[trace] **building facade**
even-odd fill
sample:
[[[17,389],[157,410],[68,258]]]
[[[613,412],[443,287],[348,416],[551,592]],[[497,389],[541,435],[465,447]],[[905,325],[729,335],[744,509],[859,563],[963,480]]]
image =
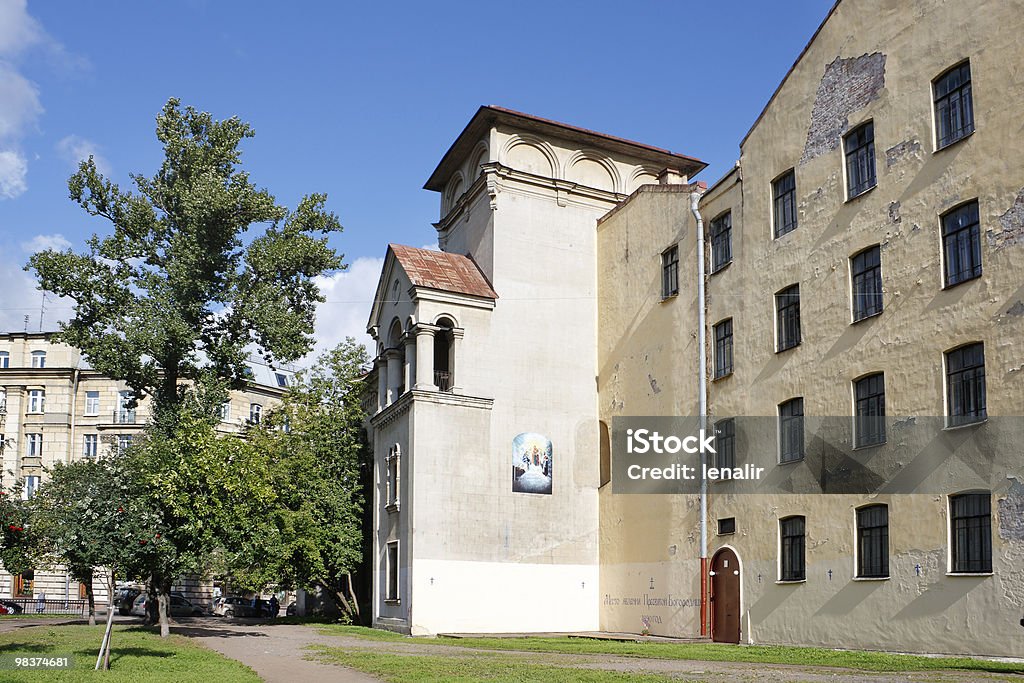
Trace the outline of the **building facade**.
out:
[[[481,108],[426,184],[441,195],[440,254],[391,246],[369,324],[378,345],[378,399],[370,426],[377,468],[374,622],[411,633],[600,630],[708,637],[719,641],[1022,656],[1024,494],[1020,420],[1024,410],[1024,157],[1019,129],[1024,109],[1024,48],[1018,39],[1023,2],[1006,0],[967,7],[937,0],[837,2],[747,134],[736,167],[710,188],[689,181],[704,165],[694,159],[492,107]],[[700,415],[700,358],[706,365],[708,417],[727,453],[755,450],[770,479],[817,484],[830,493],[746,493],[712,483],[707,496],[707,568],[702,570],[700,498],[692,494],[625,494],[616,489],[617,419]],[[875,487],[828,489],[811,456],[825,448],[846,463],[827,474],[870,465],[885,475]],[[769,420],[771,437],[755,442],[749,419]],[[920,453],[939,451],[948,457],[923,473]],[[696,265],[704,260],[706,296],[699,298]],[[704,230],[704,252],[698,251],[698,217]],[[706,344],[697,335],[704,308]]]
[[[150,413],[146,398],[129,408],[131,393],[126,384],[106,377],[91,368],[77,349],[52,340],[50,333],[0,333],[0,450],[3,466],[0,484],[5,491],[20,483],[22,496],[30,497],[45,479],[47,470],[55,464],[100,457],[130,445],[146,425]],[[230,400],[221,408],[220,431],[240,432],[248,422],[259,422],[264,411],[276,405],[294,376],[291,369],[276,369],[251,361],[251,381],[244,390],[232,391]],[[0,571],[0,595],[31,597],[44,593],[53,599],[69,595],[75,597],[83,590],[59,568],[35,571],[29,576],[14,576]],[[94,586],[98,600],[106,600],[105,578],[98,576]]]

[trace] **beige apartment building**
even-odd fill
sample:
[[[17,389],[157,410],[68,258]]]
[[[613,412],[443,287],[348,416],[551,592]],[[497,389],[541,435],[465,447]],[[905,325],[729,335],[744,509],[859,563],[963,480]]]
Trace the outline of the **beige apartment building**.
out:
[[[1022,656],[1024,603],[1024,369],[1024,43],[1020,43],[1024,1],[1002,0],[965,5],[937,0],[842,0],[834,6],[742,141],[737,166],[710,187],[690,180],[705,165],[690,157],[494,107],[483,107],[453,144],[425,187],[440,193],[439,253],[391,245],[368,324],[378,352],[370,431],[376,465],[374,618],[376,625],[414,633],[601,630],[712,638],[716,641]],[[705,367],[707,419],[718,438],[709,465],[763,464],[766,484],[752,493],[736,482],[708,483],[703,531],[698,492],[631,493],[624,483],[623,426],[650,417],[701,415],[700,368]]]
[[[130,392],[126,384],[106,377],[91,368],[77,349],[53,341],[51,333],[8,332],[0,334],[0,453],[3,465],[0,483],[5,491],[19,484],[22,496],[29,497],[46,479],[47,469],[58,463],[98,457],[128,446],[143,429],[150,415],[146,398],[129,408]],[[265,411],[276,405],[295,374],[291,369],[276,369],[250,361],[251,381],[244,390],[232,391],[230,401],[222,406],[220,429],[226,432],[240,432],[248,422],[259,421]],[[58,568],[41,568],[28,576],[12,576],[0,570],[0,596],[34,597],[43,592],[50,598],[76,597],[85,590]],[[99,576],[94,584],[98,600],[106,600],[105,579]],[[199,584],[188,586],[193,595]]]

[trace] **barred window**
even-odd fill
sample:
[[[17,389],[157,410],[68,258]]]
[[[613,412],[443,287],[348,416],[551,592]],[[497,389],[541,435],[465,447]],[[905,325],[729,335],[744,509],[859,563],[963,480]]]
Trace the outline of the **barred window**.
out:
[[[785,463],[798,461],[804,458],[804,421],[803,398],[797,397],[778,405],[779,419],[780,463]]]
[[[942,221],[945,286],[949,287],[981,276],[982,272],[980,231],[978,202],[975,200],[961,206],[943,215]]]
[[[852,291],[852,305],[854,322],[864,319],[882,312],[883,308],[881,269],[880,264],[880,247],[876,245],[866,249],[851,257]]]
[[[886,440],[885,413],[885,400],[884,377],[883,373],[876,373],[857,380],[854,384],[855,402],[855,446],[861,447],[883,444]]]
[[[794,347],[801,344],[800,306],[800,294],[799,285],[795,284],[776,293],[775,298],[777,318],[777,351],[780,352]]]
[[[735,418],[728,418],[717,421],[714,425],[716,454],[715,457],[715,466],[719,468],[731,468],[735,467]]]
[[[714,362],[714,375],[715,379],[727,376],[733,372],[733,324],[731,318],[722,321],[714,326],[715,351]]]
[[[857,576],[865,578],[885,578],[889,576],[888,519],[888,509],[885,504],[866,506],[857,510]]]
[[[967,61],[948,70],[933,81],[933,85],[937,146],[940,149],[967,136],[974,131],[974,122],[970,65]]]
[[[847,180],[847,198],[851,199],[861,194],[876,185],[875,153],[873,127],[873,122],[868,122],[855,129],[844,137]]]
[[[984,420],[987,416],[985,374],[984,344],[979,342],[961,347],[946,353],[947,400],[948,426],[957,426]]]
[[[988,573],[992,571],[991,516],[991,507],[990,494],[986,492],[955,495],[950,497],[951,540],[951,568],[954,573]]]
[[[728,211],[711,221],[710,228],[712,265],[711,272],[716,272],[732,261],[732,237],[731,212]]]
[[[780,538],[781,544],[780,579],[784,581],[800,581],[805,580],[805,518],[801,516],[795,516],[780,520]]]
[[[663,276],[662,283],[663,287],[662,292],[662,297],[666,298],[677,295],[679,291],[678,276],[678,267],[679,263],[678,252],[678,246],[674,246],[662,253],[662,260]]]

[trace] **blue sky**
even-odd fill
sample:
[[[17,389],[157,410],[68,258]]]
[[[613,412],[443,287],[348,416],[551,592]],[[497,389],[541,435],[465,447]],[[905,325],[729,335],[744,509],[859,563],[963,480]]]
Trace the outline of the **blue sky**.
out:
[[[31,314],[30,329],[38,329],[40,295],[20,269],[31,251],[48,245],[81,248],[88,235],[109,230],[101,220],[89,218],[67,199],[66,181],[80,156],[93,152],[114,181],[126,186],[129,172],[152,173],[160,161],[153,118],[171,95],[222,119],[235,114],[254,125],[257,137],[245,143],[244,165],[254,179],[292,208],[304,193],[323,191],[347,230],[333,241],[353,268],[323,281],[329,303],[320,308],[318,331],[325,345],[362,330],[380,261],[388,241],[427,246],[436,241],[431,222],[438,219],[438,197],[420,188],[444,152],[480,104],[496,104],[689,154],[712,164],[698,177],[712,183],[738,158],[738,144],[834,0],[795,0],[783,3],[482,2],[378,3],[205,0],[124,3],[0,0],[0,328],[22,329],[22,315]],[[71,311],[59,302],[50,302],[42,324],[48,329]]]

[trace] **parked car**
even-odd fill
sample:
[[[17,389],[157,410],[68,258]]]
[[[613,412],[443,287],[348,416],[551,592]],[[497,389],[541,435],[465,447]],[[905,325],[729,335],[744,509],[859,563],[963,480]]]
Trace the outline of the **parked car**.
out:
[[[21,605],[12,601],[4,600],[0,601],[0,605],[7,609],[6,613],[13,614],[19,614],[24,611],[24,607]]]
[[[136,600],[143,591],[141,588],[133,587],[123,587],[117,591],[115,598],[115,604],[120,614],[124,616],[130,615]]]
[[[271,609],[267,600],[248,598],[237,596],[228,596],[220,599],[214,610],[214,614],[220,616],[258,618],[271,616]]]
[[[174,617],[189,616],[200,616],[205,613],[202,607],[195,605],[179,593],[171,593],[170,598],[169,615]],[[139,616],[145,616],[146,614],[148,596],[144,594],[137,596],[129,613]]]

